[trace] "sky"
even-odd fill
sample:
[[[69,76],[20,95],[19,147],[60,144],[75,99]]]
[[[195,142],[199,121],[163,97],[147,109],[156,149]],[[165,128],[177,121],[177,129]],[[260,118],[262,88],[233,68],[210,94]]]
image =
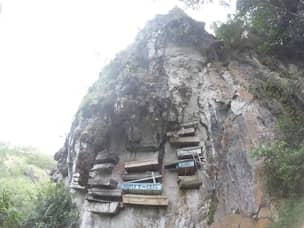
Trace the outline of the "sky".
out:
[[[0,0],[0,141],[12,143],[18,145],[31,145],[47,153],[55,153],[63,144],[66,135],[69,131],[73,118],[83,97],[92,83],[97,79],[102,67],[120,51],[132,43],[138,31],[151,19],[157,14],[165,14],[176,5],[183,7],[181,3],[175,0],[20,0]],[[209,4],[199,11],[185,10],[189,15],[196,19],[207,23],[206,29],[210,30],[209,25],[214,21],[225,21],[227,14],[234,12],[235,0],[232,0],[232,8],[227,8],[214,4]]]

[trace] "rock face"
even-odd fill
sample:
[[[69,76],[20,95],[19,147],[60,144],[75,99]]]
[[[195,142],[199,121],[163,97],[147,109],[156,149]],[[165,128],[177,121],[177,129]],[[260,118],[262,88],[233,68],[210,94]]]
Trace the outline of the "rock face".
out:
[[[256,165],[249,155],[251,148],[262,142],[273,140],[277,114],[283,111],[279,103],[262,104],[253,93],[252,86],[264,83],[268,77],[273,77],[273,72],[252,56],[245,55],[222,61],[220,43],[204,30],[204,24],[193,20],[178,9],[174,9],[167,15],[162,15],[149,22],[139,34],[134,44],[120,54],[101,72],[99,80],[92,86],[84,99],[72,125],[71,130],[62,149],[54,156],[58,163],[56,178],[64,180],[68,184],[73,183],[74,197],[81,211],[81,219],[80,223],[82,228],[157,227],[256,227],[259,222],[259,213],[269,206],[269,202],[256,177]],[[144,178],[143,182],[161,182],[163,195],[144,199],[144,203],[151,204],[160,201],[159,206],[135,206],[124,202],[135,197],[137,201],[144,197],[146,189],[145,185],[126,185],[138,187],[144,194],[139,197],[126,195],[120,190],[124,179],[128,181]],[[201,154],[191,158],[196,163],[194,169],[186,169],[178,159],[176,150],[182,148],[194,147],[200,148]],[[180,189],[179,180],[192,183],[195,188]],[[190,170],[196,174],[189,178],[182,173]],[[178,171],[164,169],[167,164]],[[301,99],[303,92],[296,95]]]

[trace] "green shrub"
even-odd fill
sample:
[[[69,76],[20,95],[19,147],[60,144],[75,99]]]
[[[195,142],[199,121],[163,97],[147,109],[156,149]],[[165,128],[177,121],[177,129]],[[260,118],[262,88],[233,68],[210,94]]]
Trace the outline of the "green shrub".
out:
[[[298,195],[300,193],[303,176],[304,168],[304,147],[294,148],[289,147],[287,143],[283,141],[280,141],[275,143],[267,145],[262,145],[257,148],[253,150],[253,155],[257,158],[263,158],[265,163],[264,169],[266,174],[267,182],[270,192],[275,193],[283,197],[289,197]]]
[[[63,228],[76,227],[78,220],[78,212],[75,205],[72,201],[70,194],[62,185],[54,184],[50,184],[44,191],[39,194],[35,202],[35,206],[31,214],[27,220],[22,227],[27,228]]]
[[[13,194],[5,188],[1,187],[0,190],[0,227],[5,228],[15,228],[19,227],[19,224],[22,218],[19,212],[16,207],[15,202],[13,198]]]
[[[281,209],[279,215],[279,220],[270,225],[269,228],[299,228],[303,226],[303,220],[304,202],[304,198],[298,198],[296,199],[288,200],[281,205]]]
[[[217,38],[224,41],[224,45],[229,48],[234,47],[238,47],[240,44],[242,40],[242,35],[244,32],[243,21],[237,18],[230,18],[228,22],[224,24],[225,23],[220,24],[216,23],[213,24],[213,29]]]

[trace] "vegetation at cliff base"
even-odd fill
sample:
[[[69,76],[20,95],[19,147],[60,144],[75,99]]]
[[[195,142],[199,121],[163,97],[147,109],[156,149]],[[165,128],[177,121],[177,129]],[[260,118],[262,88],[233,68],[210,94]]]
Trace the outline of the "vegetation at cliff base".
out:
[[[51,184],[44,188],[37,196],[34,202],[35,207],[33,209],[31,214],[26,220],[23,225],[24,228],[68,228],[77,227],[78,217],[78,213],[77,209],[75,205],[72,201],[71,196],[68,190],[61,185],[55,184]]]
[[[0,143],[0,228],[39,227],[66,227],[67,221],[72,219],[77,221],[77,212],[74,208],[70,196],[62,186],[50,183],[49,172],[56,165],[52,157],[41,153],[32,147],[23,147]],[[45,226],[45,221],[46,221],[53,226]]]

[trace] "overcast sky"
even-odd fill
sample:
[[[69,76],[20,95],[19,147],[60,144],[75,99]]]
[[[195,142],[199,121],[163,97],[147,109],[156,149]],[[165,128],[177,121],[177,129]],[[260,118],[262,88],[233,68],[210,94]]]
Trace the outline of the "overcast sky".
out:
[[[74,115],[89,86],[96,80],[103,65],[111,59],[116,53],[124,48],[133,41],[138,30],[143,27],[147,20],[152,19],[156,14],[165,13],[178,3],[174,0],[22,0],[0,0],[2,7],[0,15],[0,141],[7,141],[15,144],[32,145],[48,153],[55,153],[63,143],[64,137],[68,132]],[[228,12],[233,12],[234,6],[230,9],[214,5],[209,5],[203,10],[198,12],[186,11],[194,18],[208,22],[220,20],[224,21]]]

